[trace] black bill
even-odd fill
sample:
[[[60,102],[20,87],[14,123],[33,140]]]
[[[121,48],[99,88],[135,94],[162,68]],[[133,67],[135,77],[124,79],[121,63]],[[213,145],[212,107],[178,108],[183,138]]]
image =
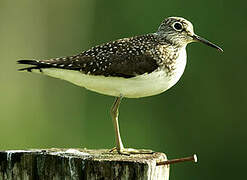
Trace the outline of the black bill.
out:
[[[203,38],[197,35],[193,35],[193,39],[196,41],[202,42],[203,43],[209,46],[217,49],[222,52],[223,52],[223,49],[218,46]]]

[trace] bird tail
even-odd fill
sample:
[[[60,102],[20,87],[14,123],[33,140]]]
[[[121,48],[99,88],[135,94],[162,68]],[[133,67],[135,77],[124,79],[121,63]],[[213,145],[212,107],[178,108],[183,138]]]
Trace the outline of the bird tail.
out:
[[[34,65],[34,66],[23,68],[17,70],[20,71],[25,71],[25,70],[29,72],[32,72],[33,69],[37,69],[41,70],[41,68],[45,68],[50,66],[46,64],[42,64],[41,62],[34,60],[18,60],[17,63],[19,64]]]

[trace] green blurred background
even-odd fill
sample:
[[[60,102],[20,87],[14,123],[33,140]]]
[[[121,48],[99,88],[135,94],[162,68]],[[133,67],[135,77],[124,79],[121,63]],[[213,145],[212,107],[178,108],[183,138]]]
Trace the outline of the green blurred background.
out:
[[[39,59],[73,55],[101,43],[117,39],[156,31],[161,21],[167,16],[182,16],[193,22],[196,33],[223,47],[224,53],[219,52],[202,44],[191,44],[187,46],[188,62],[184,75],[176,86],[165,93],[156,96],[138,99],[124,99],[120,109],[120,124],[123,141],[126,147],[139,148],[147,148],[166,153],[170,159],[187,156],[197,153],[199,158],[199,164],[188,163],[172,165],[170,179],[206,180],[211,179],[246,179],[246,126],[247,88],[246,79],[247,63],[246,52],[247,12],[246,8],[247,2],[238,0],[233,1],[213,0],[201,1],[195,0],[191,1],[173,0],[167,1],[161,0],[151,1],[75,0],[71,1],[63,0],[10,0],[0,0],[0,132],[0,149],[47,148],[53,147],[76,148],[112,148],[114,144],[114,133],[109,111],[114,98],[90,92],[67,82],[35,74],[17,72],[17,68],[23,67],[16,64],[16,60],[37,58]]]

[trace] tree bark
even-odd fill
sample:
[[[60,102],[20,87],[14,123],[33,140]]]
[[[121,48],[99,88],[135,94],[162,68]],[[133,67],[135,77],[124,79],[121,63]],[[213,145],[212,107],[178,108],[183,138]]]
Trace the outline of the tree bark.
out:
[[[126,156],[117,154],[104,149],[100,150],[78,149],[54,149],[17,150],[0,151],[0,180],[16,180],[14,179],[27,180],[31,179],[38,180],[71,180],[83,179],[102,180],[122,180],[126,179],[143,180],[169,180],[169,165],[165,165],[157,166],[157,162],[166,161],[167,159],[166,154],[157,152],[152,154],[143,154]]]

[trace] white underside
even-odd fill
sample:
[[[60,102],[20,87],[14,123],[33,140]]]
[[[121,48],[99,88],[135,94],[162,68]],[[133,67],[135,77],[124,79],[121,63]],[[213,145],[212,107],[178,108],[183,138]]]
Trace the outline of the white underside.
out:
[[[145,74],[131,78],[112,77],[98,76],[84,74],[81,72],[71,70],[52,68],[42,69],[41,73],[53,77],[65,80],[77,85],[98,93],[113,96],[118,96],[122,95],[123,97],[134,98],[144,97],[159,94],[165,91],[174,85],[179,79],[183,73],[186,65],[186,52],[184,48],[180,54],[178,61],[177,59],[176,69],[173,76],[167,76],[166,72],[162,70],[153,72],[149,74]],[[35,69],[31,71],[33,72],[40,73],[40,71]]]

